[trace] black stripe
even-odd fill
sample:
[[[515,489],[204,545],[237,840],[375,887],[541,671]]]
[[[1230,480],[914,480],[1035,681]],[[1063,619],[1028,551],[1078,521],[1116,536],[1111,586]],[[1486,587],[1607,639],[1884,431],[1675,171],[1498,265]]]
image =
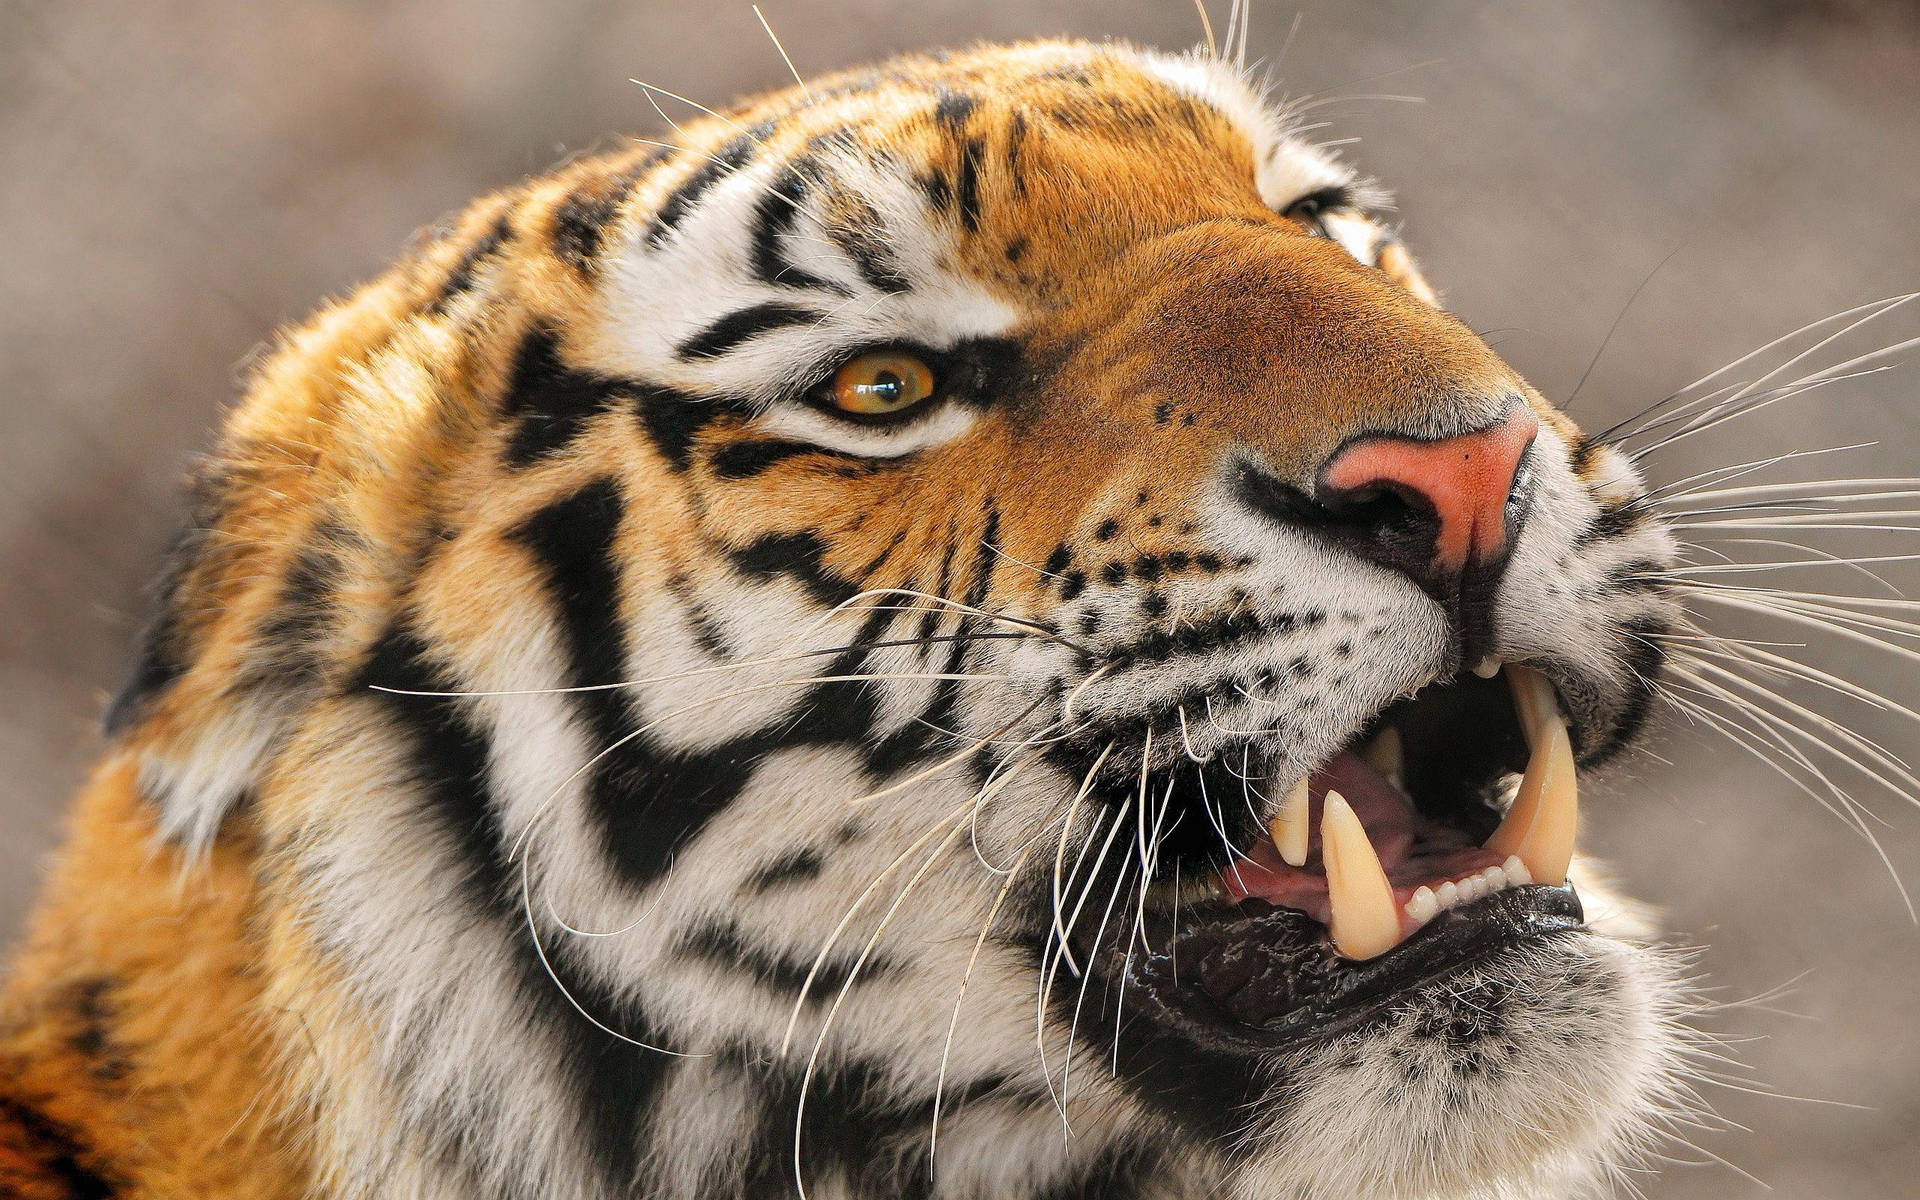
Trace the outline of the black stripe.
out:
[[[189,669],[194,651],[185,621],[191,606],[186,595],[191,578],[202,571],[208,557],[218,551],[210,536],[224,517],[237,484],[235,468],[224,464],[207,466],[196,474],[190,486],[189,519],[168,545],[159,576],[150,589],[149,616],[137,639],[134,662],[127,678],[108,705],[102,721],[107,735],[116,737],[137,722],[154,699],[171,687]]]
[[[808,159],[784,168],[757,205],[753,223],[752,264],[756,277],[767,286],[825,290],[841,295],[847,294],[847,289],[808,271],[789,260],[782,251],[781,240],[791,229],[808,194]]]
[[[430,313],[443,313],[453,300],[472,289],[479,268],[498,253],[512,237],[511,212],[502,212],[489,229],[466,247],[439,287],[428,307]]]
[[[998,536],[1000,515],[997,506],[989,499],[986,511],[986,523],[975,562],[974,575],[964,599],[967,605],[977,608],[982,606],[989,593],[994,572],[999,556]]]
[[[858,743],[869,735],[876,703],[866,683],[820,684],[798,697],[795,709],[772,726],[701,752],[671,750],[650,735],[631,736],[639,719],[620,688],[603,688],[626,675],[626,645],[618,614],[619,580],[612,553],[624,508],[616,483],[603,478],[532,516],[515,535],[543,565],[568,647],[571,683],[603,690],[574,693],[598,751],[607,751],[588,775],[589,805],[613,866],[638,887],[657,880],[674,859],[750,782],[761,757],[787,747],[814,744]],[[816,578],[803,549],[785,553],[768,546],[763,564],[767,571],[792,570]],[[864,653],[855,649],[822,670],[827,675],[853,674]],[[886,614],[877,612],[855,641],[871,641]],[[821,572],[812,586],[824,586],[830,577]]]
[[[650,385],[636,385],[633,389],[635,416],[652,443],[675,471],[684,471],[690,464],[693,443],[701,431],[722,419],[743,417],[751,411],[745,404],[722,397],[699,397],[669,388]]]
[[[515,425],[504,453],[507,465],[521,470],[560,450],[580,435],[589,419],[613,406],[633,385],[569,367],[560,360],[557,336],[551,328],[537,326],[522,340],[502,407],[502,416]]]
[[[1025,178],[1022,168],[1022,153],[1028,131],[1028,126],[1024,112],[1016,110],[1010,119],[1005,154],[1007,175],[1016,198],[1024,198],[1026,194]],[[1010,245],[1008,256],[1010,260],[1016,260],[1020,256],[1013,252]]]
[[[964,127],[969,117],[978,105],[977,97],[943,87],[938,90],[935,112],[936,119],[950,130],[958,130]]]
[[[801,848],[787,851],[754,871],[746,880],[746,891],[759,894],[791,884],[812,880],[819,876],[826,865],[820,851],[810,848]]]
[[[948,528],[949,539],[943,551],[936,578],[933,594],[942,597],[949,597],[953,581],[953,568],[957,547],[951,539],[954,535],[954,525],[950,520]],[[923,640],[934,636],[944,610],[936,604],[931,606],[921,620],[918,634]]]
[[[554,210],[551,237],[554,254],[582,275],[591,275],[608,224],[617,216],[621,206],[641,180],[676,150],[666,147],[656,147],[646,153],[630,167],[610,176],[599,176],[589,180],[569,194]]]
[[[518,872],[501,837],[488,776],[488,741],[452,696],[374,693],[392,728],[409,742],[409,758],[421,789],[422,816],[433,823],[454,848],[460,884],[470,907],[500,928],[513,953],[513,981],[523,999],[519,1010],[556,1042],[563,1065],[576,1082],[579,1120],[590,1141],[589,1157],[603,1170],[610,1195],[629,1195],[646,1159],[645,1122],[673,1059],[616,1039],[577,1014],[549,976],[525,930],[518,898]],[[355,691],[374,685],[427,693],[454,690],[458,684],[433,664],[428,648],[410,631],[396,627],[375,648]],[[548,951],[551,968],[574,998],[607,1025],[651,1046],[667,1044],[633,1000],[611,995],[593,977],[575,968],[563,943]],[[480,1136],[449,1122],[449,1136],[462,1144]],[[490,1151],[475,1145],[466,1151],[476,1161]]]
[[[768,726],[700,752],[667,749],[655,736],[633,734],[642,716],[630,705],[623,690],[603,686],[620,681],[628,670],[625,638],[619,616],[620,581],[613,557],[624,506],[615,481],[603,478],[536,513],[515,534],[543,567],[568,650],[570,683],[599,689],[572,696],[589,728],[596,752],[605,751],[587,777],[588,805],[613,867],[637,887],[656,881],[679,852],[740,794],[765,756],[793,746],[869,743],[877,707],[876,691],[868,681],[816,683]],[[858,589],[823,567],[824,546],[814,534],[772,535],[729,555],[742,571],[758,577],[794,575],[823,603],[841,603]],[[821,669],[822,676],[857,675],[868,645],[888,623],[889,613],[877,610],[865,621],[846,652]]]
[[[715,621],[695,592],[686,574],[676,571],[667,580],[667,590],[684,609],[696,643],[710,658],[725,659],[732,654],[725,632]]]
[[[1658,680],[1667,659],[1666,644],[1660,639],[1671,630],[1660,622],[1644,620],[1625,623],[1616,636],[1623,674],[1628,682],[1626,703],[1602,742],[1588,750],[1580,759],[1583,766],[1604,762],[1632,743],[1646,722],[1658,692]]]
[[[794,1176],[795,1129],[805,1071],[804,1063],[769,1059],[741,1046],[725,1048],[712,1062],[714,1070],[737,1074],[750,1091],[764,1100],[755,1138],[743,1150],[746,1159],[742,1195],[755,1198],[792,1197],[797,1182],[818,1186],[823,1180],[842,1180],[848,1193],[922,1200],[932,1194],[933,1180],[927,1142],[933,1107],[931,1094],[902,1098],[888,1085],[892,1075],[881,1063],[861,1060],[822,1061],[806,1089],[805,1121],[800,1133],[800,1182]],[[1000,1076],[968,1082],[948,1080],[941,1105],[943,1123],[971,1105],[997,1102],[1037,1109],[1046,1103],[1046,1093],[1011,1083]]]
[[[963,226],[969,232],[978,231],[980,221],[979,173],[983,148],[980,139],[968,139],[963,145],[956,189],[959,212]]]
[[[911,283],[893,257],[878,213],[869,209],[860,220],[829,223],[826,228],[829,238],[853,263],[865,283],[876,290],[894,294],[910,291]]]
[[[774,439],[759,439],[732,442],[716,450],[709,459],[710,467],[718,478],[739,480],[756,477],[777,463],[795,456],[818,452],[820,448],[806,443]]]
[[[843,604],[858,592],[856,585],[834,573],[823,564],[827,546],[815,533],[767,534],[746,547],[727,552],[736,569],[755,579],[767,579],[777,575],[787,575],[799,581],[814,599],[827,606]]]
[[[872,576],[892,555],[906,539],[908,529],[902,528],[895,533],[886,546],[864,565],[859,574],[859,578],[864,580]]]
[[[623,689],[574,693],[574,700],[588,725],[596,754],[605,751],[588,776],[589,806],[613,865],[630,881],[641,886],[659,878],[677,852],[700,833],[708,821],[727,806],[752,777],[753,759],[744,747],[728,745],[707,753],[681,755],[664,751],[651,736],[631,736],[636,717]],[[571,683],[579,687],[599,687],[619,681],[627,672],[626,640],[619,616],[620,583],[613,554],[625,506],[616,482],[602,478],[532,515],[514,536],[533,553],[544,570],[568,650]]]
[[[783,328],[817,321],[824,315],[816,308],[783,302],[767,302],[729,313],[681,344],[676,352],[680,357],[706,359],[722,356],[755,337]]]
[[[205,537],[205,530],[190,525],[176,534],[167,551],[162,572],[152,590],[149,619],[138,637],[134,663],[124,683],[109,703],[103,719],[105,732],[114,737],[134,725],[152,700],[172,686],[190,667],[188,641],[177,602]]]
[[[815,957],[797,958],[766,946],[750,943],[733,920],[716,920],[697,926],[680,941],[682,952],[732,970],[745,970],[759,982],[788,1000],[796,999],[805,987],[808,1003],[831,1003],[854,977],[855,960],[833,956],[820,958],[816,969]],[[859,981],[868,982],[899,976],[900,965],[877,951],[868,954],[865,961],[859,964]]]
[[[949,736],[942,731],[954,728],[959,696],[959,681],[951,678],[936,680],[931,700],[922,712],[867,748],[864,757],[866,769],[875,779],[885,779],[927,756],[939,740]],[[969,645],[968,638],[974,627],[974,618],[968,614],[955,626],[955,639],[949,645],[940,674],[952,675],[960,673]],[[975,758],[975,765],[984,762],[984,758]]]
[[[952,187],[945,175],[937,169],[931,168],[915,177],[916,181],[932,208],[943,213],[949,208],[952,202]]]
[[[674,189],[662,203],[649,227],[647,237],[651,246],[660,247],[675,232],[709,190],[750,160],[759,141],[773,132],[775,125],[773,121],[763,121],[726,142]]]
[[[1584,549],[1602,541],[1623,537],[1634,532],[1648,515],[1645,507],[1637,498],[1609,505],[1600,509],[1591,524],[1575,537],[1575,547]]]
[[[258,624],[254,639],[259,651],[248,671],[248,678],[274,687],[316,682],[322,670],[317,643],[329,632],[335,612],[334,595],[342,580],[342,566],[339,556],[339,545],[350,536],[334,522],[321,522],[294,555],[275,605]]]
[[[85,1163],[92,1153],[72,1129],[21,1101],[0,1095],[0,1148],[4,1148],[8,1162],[0,1163],[2,1170],[21,1160],[34,1174],[17,1181],[33,1187],[35,1191],[21,1195],[58,1196],[62,1200],[109,1200],[120,1193],[120,1184]],[[58,1193],[43,1190],[48,1187],[59,1187]]]

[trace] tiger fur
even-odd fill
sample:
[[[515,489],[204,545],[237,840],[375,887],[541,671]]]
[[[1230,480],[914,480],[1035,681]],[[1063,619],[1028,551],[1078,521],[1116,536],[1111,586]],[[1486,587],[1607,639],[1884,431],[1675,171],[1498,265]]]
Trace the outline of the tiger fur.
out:
[[[1672,1086],[1674,984],[1627,903],[1578,866],[1586,924],[1476,963],[1348,1028],[1242,1060],[1156,1036],[1061,960],[1055,878],[1094,853],[1178,764],[1271,758],[1267,779],[1311,770],[1395,699],[1470,665],[1461,619],[1410,580],[1287,523],[1245,488],[1291,486],[1358,434],[1445,439],[1519,408],[1537,418],[1529,513],[1484,613],[1479,650],[1550,674],[1595,765],[1632,741],[1678,606],[1653,575],[1674,553],[1626,459],[1584,435],[1446,311],[1382,216],[1386,200],[1216,60],[1062,41],[900,60],[759,98],[653,143],[573,162],[474,203],[381,276],[286,333],[254,373],[195,483],[192,523],[172,550],[138,659],[9,983],[0,1020],[0,1192],[23,1197],[905,1197],[1562,1197],[1593,1186],[1634,1149]],[[908,344],[935,359],[952,389],[925,418],[887,427],[842,421],[804,398],[825,372],[864,348]],[[1221,835],[1243,845],[1270,813],[1236,794]]]

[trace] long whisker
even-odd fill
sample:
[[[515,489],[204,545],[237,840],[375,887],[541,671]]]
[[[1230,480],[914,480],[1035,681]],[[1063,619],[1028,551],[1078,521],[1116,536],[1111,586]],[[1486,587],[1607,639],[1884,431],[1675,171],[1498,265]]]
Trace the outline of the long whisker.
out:
[[[1090,970],[1080,972],[1080,987],[1068,1029],[1067,1046],[1063,1061],[1060,1089],[1063,1099],[1070,1099],[1070,1074],[1077,1043],[1077,1032],[1092,974]],[[1097,948],[1103,939],[1126,880],[1132,859],[1123,853],[1118,862],[1114,885],[1093,936],[1093,945]],[[1140,797],[1144,795],[1152,732],[1150,726],[1144,740]],[[1091,888],[1099,877],[1099,872],[1112,839],[1111,834],[1089,874],[1087,889]],[[1126,824],[1127,812],[1118,813],[1113,832],[1118,833]]]
[[[804,1174],[802,1164],[805,1107],[822,1050],[837,1014],[869,958],[900,908],[926,873],[954,844],[965,827],[965,813],[976,801],[970,800],[947,819],[953,826],[944,839],[929,852],[905,883],[883,915],[847,973],[847,977],[829,1006],[808,1058],[796,1103],[793,1162],[797,1194],[805,1200]],[[814,970],[810,971],[807,983],[811,984],[820,962],[817,958]],[[793,1033],[790,1020],[788,1038]],[[802,1002],[807,990],[803,984]],[[782,1055],[787,1046],[783,1038]]]
[[[945,606],[953,610],[1026,629],[1066,646],[1091,659],[1099,657],[1095,652],[1060,635],[1058,631],[1038,622],[989,611],[936,594],[902,587],[884,587],[864,590],[839,603],[819,620],[824,621],[842,611],[851,609],[857,602],[867,598],[890,596],[905,596]]]
[[[1920,923],[1920,918],[1904,881],[1878,837],[1866,823],[1861,805],[1810,764],[1808,768],[1847,809],[1847,820],[1867,841],[1886,868],[1911,918]],[[1740,700],[1729,691],[1697,675],[1690,675],[1693,681],[1746,712],[1777,733],[1772,739],[1777,744],[1784,744],[1787,735],[1797,736],[1807,740],[1825,752],[1871,776],[1871,772],[1840,751],[1754,704]],[[1805,764],[1805,757],[1795,754],[1796,760]],[[1800,790],[1812,792],[1802,784]]]
[[[1011,892],[1036,843],[1030,843],[1021,852],[1007,872],[1005,881],[997,891],[971,949],[955,999],[943,1046],[937,1077],[929,1130],[928,1155],[930,1165],[937,1154],[937,1142],[943,1094],[954,1039],[961,1009],[979,957],[1004,903]]]
[[[1192,0],[1201,22],[1204,40],[1209,56],[1219,62],[1219,51],[1211,21],[1203,0]]]
[[[982,632],[966,634],[938,635],[921,638],[888,639],[865,643],[854,643],[688,669],[683,671],[598,684],[522,689],[472,690],[422,690],[394,688],[377,684],[368,684],[369,690],[396,695],[438,698],[540,696],[595,693],[672,682],[754,668],[869,650],[931,644],[1025,638],[1023,633]],[[832,681],[832,677],[807,676],[770,685],[798,685]],[[931,677],[898,675],[891,678],[926,678]]]
[[[1069,950],[1061,922],[1064,887],[1059,873],[1064,856],[1065,845],[1072,832],[1071,820],[1063,824],[1057,853],[1053,887],[1054,924],[1041,948],[1040,963],[1040,984],[1036,988],[1036,1009],[1035,1032],[1038,1063],[1050,1097],[1061,1119],[1064,1136],[1071,1138],[1072,1129],[1063,1098],[1056,1088],[1047,1057],[1046,1040],[1046,1017],[1054,983],[1063,960]],[[1095,816],[1086,838],[1082,841],[1071,872],[1064,883],[1069,888],[1085,864],[1087,853],[1106,827],[1110,814],[1118,826],[1118,815],[1102,811]],[[1082,788],[1090,787],[1092,776],[1091,771]],[[1076,965],[1072,972],[1080,973]]]
[[[776,34],[758,4],[752,4],[751,8],[786,65],[800,89],[806,103],[810,106],[813,102],[813,98],[806,82],[799,72]]]
[[[541,965],[551,981],[570,1006],[592,1025],[617,1040],[636,1047],[672,1057],[687,1058],[707,1058],[712,1054],[679,1051],[638,1040],[604,1023],[586,1008],[560,978],[553,966],[539,931],[532,904],[529,859],[524,857],[521,861],[520,881],[521,901],[527,930]]]
[[[1096,758],[1084,777],[1066,812],[1065,821],[1056,853],[1052,881],[1053,934],[1058,937],[1064,948],[1067,927],[1062,924],[1063,897],[1062,890],[1064,885],[1062,875],[1067,841],[1080,805],[1091,791],[1098,772],[1115,747],[1115,743],[1109,742]],[[1078,967],[1069,959],[1069,964],[1077,973]],[[1080,863],[1075,863],[1076,876]]]
[[[1688,384],[1637,413],[1633,414],[1593,437],[1598,442],[1616,442],[1627,427],[1679,400],[1694,390],[1791,341],[1801,335],[1835,322],[1846,320],[1869,310],[1877,310],[1874,315],[1913,298],[1915,293],[1873,301],[1812,321],[1741,356]]]

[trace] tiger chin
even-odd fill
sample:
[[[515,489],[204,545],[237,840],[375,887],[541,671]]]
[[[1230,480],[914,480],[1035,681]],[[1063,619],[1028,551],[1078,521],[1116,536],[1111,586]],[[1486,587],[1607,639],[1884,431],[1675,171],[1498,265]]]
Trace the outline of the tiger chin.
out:
[[[285,335],[254,373],[204,468],[108,741],[11,977],[0,1033],[0,1191],[24,1196],[233,1197],[1561,1197],[1604,1186],[1681,1100],[1682,989],[1636,911],[1575,853],[1582,783],[1636,740],[1681,606],[1661,578],[1676,552],[1626,458],[1581,432],[1440,304],[1383,214],[1387,200],[1214,57],[1046,41],[913,59],[815,81],[493,194],[424,236],[394,268]]]

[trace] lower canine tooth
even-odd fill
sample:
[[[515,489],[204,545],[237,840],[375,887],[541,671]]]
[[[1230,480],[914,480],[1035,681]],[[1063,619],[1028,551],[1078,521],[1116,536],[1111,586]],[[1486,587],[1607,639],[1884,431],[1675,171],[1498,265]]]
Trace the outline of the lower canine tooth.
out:
[[[1326,793],[1321,825],[1322,847],[1331,910],[1330,933],[1335,947],[1342,956],[1352,959],[1370,959],[1391,950],[1401,939],[1399,909],[1383,869],[1359,818],[1338,792]]]
[[[1307,861],[1310,844],[1310,812],[1309,779],[1303,776],[1284,799],[1279,814],[1269,823],[1269,833],[1283,860],[1291,866],[1300,867]]]
[[[1540,724],[1528,728],[1532,754],[1511,809],[1484,846],[1497,853],[1520,858],[1532,882],[1556,885],[1564,883],[1573,852],[1578,818],[1577,783],[1569,733],[1556,708],[1542,711],[1536,707],[1533,718]]]

